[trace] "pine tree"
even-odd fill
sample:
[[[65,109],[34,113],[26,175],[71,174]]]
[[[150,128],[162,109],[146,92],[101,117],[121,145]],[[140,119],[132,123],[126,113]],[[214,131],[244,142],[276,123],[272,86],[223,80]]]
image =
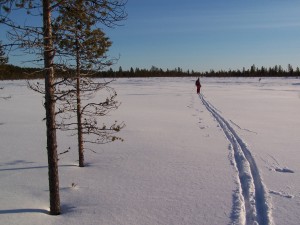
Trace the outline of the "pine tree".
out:
[[[114,61],[107,59],[105,53],[111,45],[110,41],[100,29],[94,27],[97,21],[94,17],[94,10],[100,10],[93,5],[81,0],[68,1],[71,6],[63,8],[59,11],[60,15],[55,22],[55,26],[57,50],[57,54],[64,56],[64,69],[70,70],[71,76],[67,79],[59,84],[67,87],[59,94],[63,96],[60,100],[59,112],[62,112],[61,119],[58,126],[61,130],[76,130],[77,132],[79,159],[79,166],[84,168],[84,142],[100,144],[120,139],[112,134],[119,131],[125,125],[115,123],[109,127],[98,124],[97,117],[106,115],[110,111],[118,108],[118,103],[115,99],[117,95],[112,88],[108,86],[110,82],[98,82],[88,77],[94,72],[111,65]],[[91,100],[97,91],[102,91],[107,97],[101,102],[94,103],[90,101],[84,105],[81,98]],[[67,119],[74,117],[69,114],[76,113],[77,120],[75,123]]]
[[[2,0],[0,3],[0,23],[9,27],[13,30],[7,33],[11,41],[10,46],[16,48],[21,49],[27,54],[34,54],[36,58],[34,62],[43,62],[42,68],[45,78],[45,84],[44,89],[39,86],[33,86],[33,89],[45,95],[46,126],[47,138],[48,169],[49,179],[50,203],[50,214],[55,215],[60,214],[60,204],[57,153],[56,128],[56,101],[64,96],[56,96],[57,81],[55,82],[54,69],[56,53],[59,48],[55,50],[53,40],[55,40],[52,27],[55,18],[61,11],[76,8],[77,1],[69,1],[47,0],[40,1],[28,0]],[[87,0],[81,2],[94,11],[83,12],[82,16],[79,20],[84,20],[84,17],[92,16],[95,22],[103,24],[108,27],[112,27],[126,18],[126,14],[124,8],[126,1],[120,0]],[[16,21],[10,12],[18,10],[26,13],[27,17],[34,17],[36,21],[40,21],[41,26],[34,26],[23,21]],[[93,59],[93,53],[87,57]],[[113,129],[117,130],[120,128],[116,127]],[[90,47],[94,46],[91,43]]]
[[[288,64],[288,72],[290,76],[292,76],[294,72],[294,70],[291,64]]]
[[[57,144],[56,137],[55,114],[54,82],[54,52],[52,38],[52,26],[51,15],[52,11],[55,7],[56,1],[44,0],[42,2],[31,0],[4,0],[0,2],[1,11],[0,18],[0,22],[12,28],[13,32],[7,33],[12,41],[11,45],[30,53],[42,52],[42,57],[44,64],[43,68],[45,79],[45,100],[46,122],[48,165],[49,182],[50,202],[50,214],[55,215],[60,214],[60,207],[59,184],[57,158]],[[28,16],[32,16],[37,15],[36,12],[41,10],[42,14],[41,16],[37,18],[41,21],[42,25],[40,28],[29,24],[18,24],[18,21],[14,21],[14,17],[10,17],[10,12],[16,10],[25,10]],[[41,56],[37,54],[38,59]]]

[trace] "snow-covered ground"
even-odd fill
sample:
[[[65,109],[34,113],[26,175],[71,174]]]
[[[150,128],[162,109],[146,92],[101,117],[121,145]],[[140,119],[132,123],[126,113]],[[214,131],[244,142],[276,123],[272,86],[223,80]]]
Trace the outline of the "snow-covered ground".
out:
[[[27,88],[24,81],[0,81],[0,97],[12,96],[9,100],[0,99],[0,224],[11,225],[53,224],[60,225],[93,225],[97,224],[110,225],[163,225],[252,224],[274,224],[297,225],[300,220],[300,118],[300,79],[284,78],[202,78],[202,94],[197,96],[193,78],[163,78],[137,79],[119,79],[113,85],[118,92],[118,97],[122,104],[120,108],[104,120],[122,120],[127,124],[120,134],[125,141],[92,147],[96,152],[86,151],[86,168],[77,167],[76,139],[66,133],[58,132],[59,152],[63,152],[70,147],[71,151],[60,156],[59,165],[60,187],[62,214],[58,216],[48,216],[48,187],[45,126],[44,121],[43,97]]]

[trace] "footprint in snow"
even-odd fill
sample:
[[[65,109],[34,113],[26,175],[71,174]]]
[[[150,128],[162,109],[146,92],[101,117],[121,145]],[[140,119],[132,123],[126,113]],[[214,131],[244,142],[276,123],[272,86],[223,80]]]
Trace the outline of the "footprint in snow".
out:
[[[294,173],[294,171],[285,167],[286,168],[275,168],[276,173],[277,172],[286,173]]]
[[[294,198],[294,195],[289,194],[282,192],[278,191],[280,192],[272,190],[271,190],[269,190],[269,193],[275,195],[282,197],[291,199]]]
[[[267,160],[262,160],[265,161],[269,166],[269,170],[272,171],[283,173],[295,173],[295,171],[286,167],[282,167],[277,159],[273,156],[268,154],[268,156],[275,162],[271,163]]]

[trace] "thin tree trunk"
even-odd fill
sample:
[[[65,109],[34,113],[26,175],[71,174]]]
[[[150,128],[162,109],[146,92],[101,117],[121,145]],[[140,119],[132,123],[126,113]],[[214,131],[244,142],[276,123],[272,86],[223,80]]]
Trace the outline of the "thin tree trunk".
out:
[[[50,201],[50,215],[60,215],[60,205],[59,186],[58,167],[57,160],[58,162],[57,149],[56,133],[55,122],[55,110],[54,87],[54,77],[53,58],[54,56],[52,38],[51,16],[50,5],[50,0],[43,0],[43,18],[44,40],[44,56],[45,78],[45,103],[46,117],[47,139],[48,168],[49,181]]]
[[[78,143],[79,161],[79,167],[84,167],[84,153],[83,144],[82,127],[82,123],[81,104],[81,98],[80,93],[81,95],[80,82],[80,63],[79,46],[78,39],[76,36],[76,43],[77,47],[76,56],[76,79],[77,85],[76,90],[77,108],[77,119],[78,137]]]

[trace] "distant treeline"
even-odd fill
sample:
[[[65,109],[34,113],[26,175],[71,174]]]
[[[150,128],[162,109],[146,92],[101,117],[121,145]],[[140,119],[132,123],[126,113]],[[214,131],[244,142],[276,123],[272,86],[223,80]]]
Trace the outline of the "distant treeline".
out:
[[[42,78],[43,76],[42,72],[38,72],[41,71],[35,68],[28,68],[15,66],[7,64],[3,64],[5,65],[0,65],[0,80],[4,80],[27,79],[31,79]]]
[[[21,67],[8,64],[4,64],[6,65],[0,65],[0,80],[11,80],[30,79],[37,79],[44,78],[44,74],[42,69],[38,68],[25,67]],[[64,72],[60,71],[57,71],[57,75],[58,73],[59,77],[63,77],[70,76],[69,73]]]
[[[243,68],[242,70],[224,70],[216,71],[212,70],[205,72],[199,72],[192,70],[183,71],[180,67],[172,70],[165,70],[152,66],[150,70],[137,68],[128,70],[123,70],[122,67],[115,71],[112,69],[105,71],[96,72],[91,73],[91,77],[109,77],[113,78],[132,77],[190,77],[200,76],[211,77],[289,77],[293,76],[296,77],[300,77],[300,70],[298,66],[295,70],[289,63],[287,69],[283,69],[281,65],[277,65],[268,68],[264,67],[257,68],[254,64],[248,69]],[[28,79],[34,79],[43,78],[43,70],[36,68],[27,68],[11,65],[5,64],[7,65],[0,65],[0,80]],[[72,75],[72,71],[67,73],[59,70],[55,72],[57,77],[64,77]]]

